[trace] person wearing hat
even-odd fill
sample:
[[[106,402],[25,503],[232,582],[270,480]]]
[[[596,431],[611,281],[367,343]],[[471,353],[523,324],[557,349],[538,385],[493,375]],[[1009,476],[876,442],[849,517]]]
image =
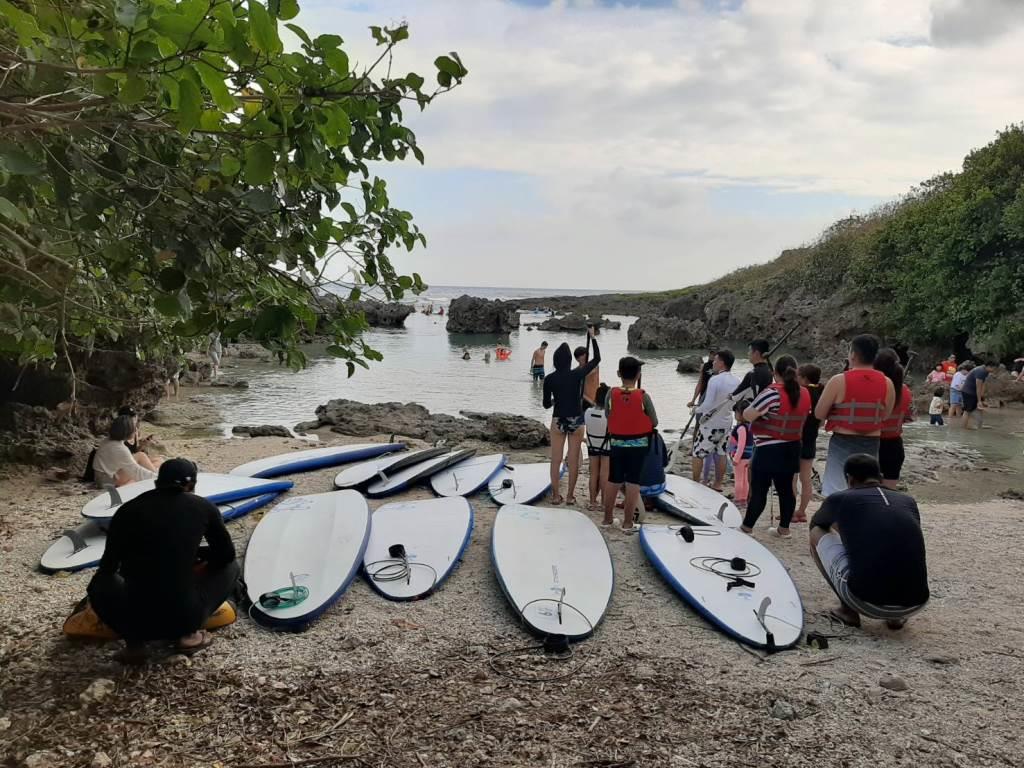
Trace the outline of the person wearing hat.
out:
[[[124,660],[136,663],[144,659],[144,642],[165,640],[174,642],[179,653],[193,653],[209,646],[213,637],[202,628],[205,622],[234,591],[240,574],[233,544],[217,506],[194,493],[199,468],[192,461],[178,457],[161,464],[153,489],[119,506],[110,523],[105,550],[98,569],[86,591],[95,614],[126,641]]]

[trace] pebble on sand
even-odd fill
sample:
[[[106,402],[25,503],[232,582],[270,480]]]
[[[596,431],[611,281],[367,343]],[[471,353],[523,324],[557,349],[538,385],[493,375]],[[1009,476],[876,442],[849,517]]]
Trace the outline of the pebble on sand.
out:
[[[904,679],[899,676],[892,673],[885,673],[879,681],[879,685],[885,689],[898,692],[907,691],[909,686]]]

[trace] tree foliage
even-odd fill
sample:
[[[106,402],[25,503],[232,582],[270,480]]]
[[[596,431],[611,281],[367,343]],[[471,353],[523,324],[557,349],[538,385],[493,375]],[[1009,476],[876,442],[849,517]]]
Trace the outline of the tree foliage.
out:
[[[393,247],[411,249],[426,242],[409,213],[392,206],[385,182],[370,169],[376,161],[425,160],[413,133],[403,122],[405,108],[425,109],[436,96],[458,85],[468,72],[455,52],[437,58],[433,86],[418,74],[394,72],[393,49],[409,36],[407,26],[370,28],[379,57],[361,69],[350,58],[343,39],[334,33],[312,36],[291,21],[300,12],[296,0],[0,0],[0,353],[27,361],[66,357],[74,345],[128,344],[150,358],[216,330],[230,338],[242,334],[286,352],[294,366],[305,361],[296,346],[302,331],[316,326],[316,295],[347,271],[352,300],[360,297],[356,282],[394,300],[424,287],[419,275],[398,275],[387,255]],[[360,341],[364,318],[343,303],[331,327],[334,353],[357,365],[380,356]]]

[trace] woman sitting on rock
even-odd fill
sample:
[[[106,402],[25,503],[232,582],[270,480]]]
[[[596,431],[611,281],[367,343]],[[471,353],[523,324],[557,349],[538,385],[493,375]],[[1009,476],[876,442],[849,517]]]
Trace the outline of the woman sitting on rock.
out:
[[[152,459],[140,449],[133,453],[125,443],[129,442],[138,445],[138,428],[135,416],[123,414],[116,417],[111,424],[107,439],[103,440],[97,448],[93,460],[94,479],[97,485],[104,487],[111,485],[118,487],[134,482],[154,478],[161,461],[157,459]]]

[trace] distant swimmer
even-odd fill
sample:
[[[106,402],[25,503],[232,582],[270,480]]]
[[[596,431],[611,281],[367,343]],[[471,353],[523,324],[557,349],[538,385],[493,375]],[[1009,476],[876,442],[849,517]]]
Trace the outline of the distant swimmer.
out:
[[[538,349],[533,352],[530,372],[535,382],[544,380],[545,376],[545,364],[546,352],[548,345],[548,341],[543,341]]]
[[[491,361],[491,354],[488,350],[484,355],[484,362],[486,363],[490,363]]]
[[[463,360],[470,360],[471,358],[470,352],[469,352],[468,348],[464,347],[462,357]]]

